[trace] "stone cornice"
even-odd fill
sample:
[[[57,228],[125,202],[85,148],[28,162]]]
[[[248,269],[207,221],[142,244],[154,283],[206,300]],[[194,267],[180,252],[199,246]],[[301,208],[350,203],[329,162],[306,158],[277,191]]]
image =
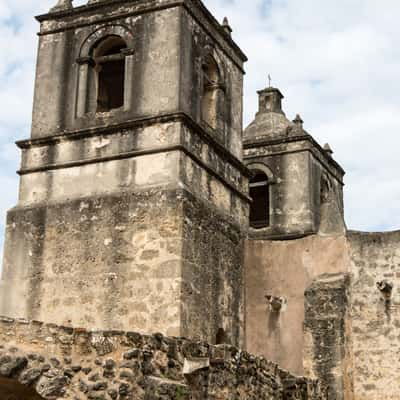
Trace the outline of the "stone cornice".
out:
[[[163,146],[156,148],[146,149],[121,153],[112,156],[102,157],[98,157],[54,164],[49,164],[33,168],[27,168],[17,171],[18,175],[23,175],[60,169],[71,168],[91,164],[111,161],[143,156],[168,152],[181,151],[203,169],[228,188],[243,200],[249,203],[251,202],[251,198],[218,173],[211,167],[204,162],[184,145],[173,145],[169,146]]]
[[[246,176],[250,176],[250,172],[243,162],[236,157],[222,145],[208,132],[185,113],[179,112],[177,113],[164,114],[153,117],[140,118],[112,125],[107,125],[98,127],[72,131],[67,130],[61,133],[32,139],[17,141],[17,146],[22,149],[28,149],[32,147],[39,146],[52,145],[61,142],[69,141],[98,136],[104,136],[115,133],[119,131],[137,127],[148,126],[157,123],[171,122],[172,121],[181,122],[191,129],[196,133],[215,150],[217,154],[230,163]]]
[[[307,141],[312,144],[316,151],[312,153],[324,164],[326,164],[338,171],[341,176],[345,176],[345,172],[343,169],[333,158],[328,155],[325,151],[311,135],[305,133],[300,135],[294,136],[290,136],[282,138],[270,139],[263,138],[258,140],[244,140],[243,145],[244,149],[251,149],[264,146],[271,146],[296,142]],[[309,149],[304,149],[304,151],[311,150]]]
[[[336,169],[332,168],[325,162],[323,158],[321,158],[319,152],[312,148],[301,148],[303,149],[288,150],[273,152],[267,154],[247,155],[245,153],[244,159],[247,165],[249,161],[255,159],[273,157],[280,155],[289,154],[301,153],[308,152],[325,167],[328,173],[333,177],[343,186],[344,186],[343,178],[343,174],[339,173]]]
[[[100,23],[105,23],[131,16],[177,7],[183,7],[207,32],[215,41],[224,52],[235,64],[239,68],[243,71],[243,62],[247,62],[247,57],[220,24],[212,15],[200,0],[165,0],[164,4],[154,4],[154,2],[149,1],[141,5],[136,5],[135,10],[130,10],[122,11],[116,15],[111,16],[107,13],[96,21],[90,20],[90,22],[74,22],[73,17],[88,14],[92,12],[106,7],[122,5],[129,3],[132,7],[132,0],[114,0],[111,4],[107,2],[94,3],[56,12],[52,12],[37,16],[36,18],[42,25],[40,35],[46,35]],[[64,18],[69,20],[61,26],[48,29],[43,29],[43,22],[56,21],[60,24]]]

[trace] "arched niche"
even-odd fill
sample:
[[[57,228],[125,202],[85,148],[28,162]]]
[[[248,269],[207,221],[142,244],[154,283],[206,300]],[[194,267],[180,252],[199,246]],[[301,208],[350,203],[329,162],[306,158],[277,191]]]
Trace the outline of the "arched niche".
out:
[[[201,121],[208,126],[215,130],[218,129],[223,131],[225,114],[226,114],[226,89],[224,68],[215,51],[210,50],[203,56],[202,69],[202,81],[201,104]]]

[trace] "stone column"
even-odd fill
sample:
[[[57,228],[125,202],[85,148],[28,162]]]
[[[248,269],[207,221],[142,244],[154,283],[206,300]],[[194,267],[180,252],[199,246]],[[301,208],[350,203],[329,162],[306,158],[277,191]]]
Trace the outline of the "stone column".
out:
[[[78,118],[82,117],[86,113],[87,97],[88,93],[87,92],[88,82],[89,66],[92,66],[93,61],[91,57],[82,57],[77,59],[77,63],[79,64],[78,91],[77,89],[76,115]]]
[[[133,94],[132,92],[133,82],[134,70],[133,72],[134,64],[134,58],[133,60],[134,49],[130,48],[121,51],[125,57],[125,71],[124,94],[124,110],[126,111],[131,109],[132,103],[132,98]]]

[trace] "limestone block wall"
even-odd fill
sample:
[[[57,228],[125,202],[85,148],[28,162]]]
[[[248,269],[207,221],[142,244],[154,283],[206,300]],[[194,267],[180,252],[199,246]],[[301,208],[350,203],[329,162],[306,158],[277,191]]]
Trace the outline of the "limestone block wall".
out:
[[[159,331],[171,335],[196,336],[214,343],[218,329],[224,329],[233,344],[240,344],[243,339],[243,287],[242,283],[243,236],[248,214],[247,179],[243,165],[226,150],[217,146],[205,132],[176,117],[171,120],[159,119],[109,127],[104,130],[85,130],[52,138],[27,140],[19,143],[23,151],[19,202],[8,214],[5,254],[0,294],[3,314],[87,327],[115,329],[135,329],[145,332]],[[206,323],[201,323],[201,314],[209,316]]]
[[[274,363],[254,356],[228,345],[214,346],[201,342],[164,336],[160,334],[145,336],[133,332],[111,331],[91,331],[61,327],[51,324],[10,319],[2,317],[0,321],[0,396],[21,395],[30,400],[51,400],[55,399],[78,400],[96,399],[109,400],[262,400],[326,400],[325,392],[317,381],[296,377],[281,369]]]
[[[141,331],[160,331],[173,335],[180,335],[180,303],[182,236],[182,216],[181,195],[173,191],[155,189],[135,193],[129,192],[105,196],[95,196],[63,202],[11,210],[8,214],[1,292],[1,305],[3,313],[10,316],[20,316],[62,324],[96,328],[123,329],[134,328]]]
[[[224,216],[216,206],[198,199],[188,191],[156,188],[141,191],[83,198],[61,203],[45,204],[11,210],[8,214],[0,303],[3,314],[41,320],[48,322],[101,329],[134,329],[145,333],[160,332],[170,335],[201,338],[214,344],[219,329],[223,329],[226,335],[224,341],[237,345],[243,342],[243,232],[237,222]]]

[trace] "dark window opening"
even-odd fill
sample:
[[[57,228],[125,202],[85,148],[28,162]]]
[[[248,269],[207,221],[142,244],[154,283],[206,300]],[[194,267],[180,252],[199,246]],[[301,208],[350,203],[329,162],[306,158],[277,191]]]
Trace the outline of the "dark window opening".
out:
[[[98,86],[97,87],[97,112],[103,112],[122,107],[124,102],[125,68],[125,58],[121,50],[126,49],[126,44],[119,36],[111,36],[100,42],[94,51],[94,60],[96,64]]]
[[[218,97],[220,86],[220,78],[218,66],[214,59],[211,56],[207,57],[203,66],[203,88],[201,110],[201,115],[202,121],[206,123],[215,130],[217,128],[218,102]]]
[[[268,178],[265,173],[260,171],[256,171],[253,177],[250,181],[250,196],[252,200],[250,208],[250,225],[252,228],[259,229],[267,227],[270,225],[270,207]]]
[[[216,345],[225,344],[227,343],[227,337],[225,332],[224,329],[220,328],[219,328],[216,335]]]

